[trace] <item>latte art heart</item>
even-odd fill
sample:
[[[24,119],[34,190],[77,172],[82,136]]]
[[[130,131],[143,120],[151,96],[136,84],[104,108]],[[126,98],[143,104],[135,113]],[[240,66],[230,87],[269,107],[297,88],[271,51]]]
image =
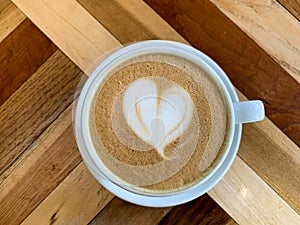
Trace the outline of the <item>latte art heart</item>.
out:
[[[154,80],[143,78],[135,81],[128,86],[124,93],[123,100],[123,111],[126,122],[134,133],[145,142],[155,148],[162,157],[166,159],[164,152],[165,147],[180,136],[188,126],[193,114],[193,102],[189,94],[180,86],[176,85],[163,89],[158,87]]]

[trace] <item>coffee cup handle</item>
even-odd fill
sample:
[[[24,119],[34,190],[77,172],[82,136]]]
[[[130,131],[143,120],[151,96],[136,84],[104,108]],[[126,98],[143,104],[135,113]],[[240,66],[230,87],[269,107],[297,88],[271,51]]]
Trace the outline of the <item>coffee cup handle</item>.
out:
[[[252,101],[248,101],[233,103],[233,105],[235,116],[235,124],[256,122],[263,120],[265,116],[264,106],[262,102],[258,100],[250,100]]]

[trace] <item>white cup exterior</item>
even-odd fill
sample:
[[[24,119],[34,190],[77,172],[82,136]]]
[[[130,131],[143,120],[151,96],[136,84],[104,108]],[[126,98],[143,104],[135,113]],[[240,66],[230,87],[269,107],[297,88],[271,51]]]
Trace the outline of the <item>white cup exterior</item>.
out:
[[[211,59],[203,53],[189,46],[176,42],[160,40],[152,40],[134,43],[118,50],[105,59],[94,71],[85,84],[82,91],[76,108],[74,126],[76,139],[80,152],[85,163],[95,178],[108,190],[117,196],[127,201],[144,206],[157,207],[164,207],[178,205],[192,200],[202,195],[208,191],[219,182],[228,170],[233,162],[238,150],[241,138],[242,128],[242,123],[247,122],[254,122],[264,119],[264,109],[261,101],[253,101],[239,102],[237,95],[232,84],[222,69]],[[145,194],[137,192],[121,185],[114,174],[111,173],[104,165],[94,149],[89,131],[88,122],[90,106],[94,95],[105,76],[109,74],[109,71],[130,58],[149,53],[164,53],[176,55],[183,57],[197,64],[207,71],[220,85],[229,107],[230,118],[229,145],[222,157],[215,168],[203,179],[191,187],[181,191],[175,192],[172,194]]]

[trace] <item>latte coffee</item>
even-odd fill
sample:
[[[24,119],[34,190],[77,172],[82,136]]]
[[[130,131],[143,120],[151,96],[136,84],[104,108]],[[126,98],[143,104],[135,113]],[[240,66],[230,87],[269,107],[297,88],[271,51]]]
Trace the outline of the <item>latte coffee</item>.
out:
[[[115,177],[115,181],[119,182],[131,189],[145,193],[171,193],[186,189],[202,179],[216,166],[227,146],[229,125],[228,107],[218,84],[204,69],[190,61],[177,56],[166,54],[156,54],[152,53],[136,56],[111,69],[105,76],[104,80],[98,88],[91,105],[89,120],[89,127],[94,147],[100,159],[105,166]]]

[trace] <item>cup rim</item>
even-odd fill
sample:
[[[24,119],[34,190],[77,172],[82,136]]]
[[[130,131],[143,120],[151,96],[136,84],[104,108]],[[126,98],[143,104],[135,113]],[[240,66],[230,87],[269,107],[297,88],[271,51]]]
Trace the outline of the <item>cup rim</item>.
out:
[[[177,42],[161,40],[150,40],[131,44],[116,51],[106,58],[94,71],[86,83],[79,98],[75,116],[75,133],[79,148],[85,162],[92,173],[101,184],[113,193],[123,199],[138,204],[148,206],[166,206],[175,205],[189,201],[203,194],[213,187],[224,175],[229,168],[237,152],[240,140],[241,132],[241,124],[235,124],[234,116],[233,103],[238,102],[238,98],[232,84],[222,69],[211,59],[205,54],[190,46]],[[92,141],[88,131],[88,118],[90,105],[94,94],[98,88],[103,79],[99,74],[112,64],[120,63],[138,55],[146,54],[148,51],[158,53],[165,53],[170,54],[170,49],[175,49],[179,57],[184,52],[194,59],[188,58],[188,60],[194,61],[203,68],[210,74],[214,74],[213,79],[217,80],[223,90],[230,109],[231,117],[231,129],[229,135],[229,144],[218,163],[208,175],[195,184],[181,191],[177,191],[173,193],[165,194],[153,194],[137,192],[130,190],[123,186],[119,186],[110,176],[111,174],[115,175],[107,169],[107,171],[102,171],[105,166],[101,168],[98,166],[103,164],[93,147]],[[164,199],[165,203],[160,202]],[[230,156],[231,152],[235,153]],[[124,55],[130,58],[123,57]]]

